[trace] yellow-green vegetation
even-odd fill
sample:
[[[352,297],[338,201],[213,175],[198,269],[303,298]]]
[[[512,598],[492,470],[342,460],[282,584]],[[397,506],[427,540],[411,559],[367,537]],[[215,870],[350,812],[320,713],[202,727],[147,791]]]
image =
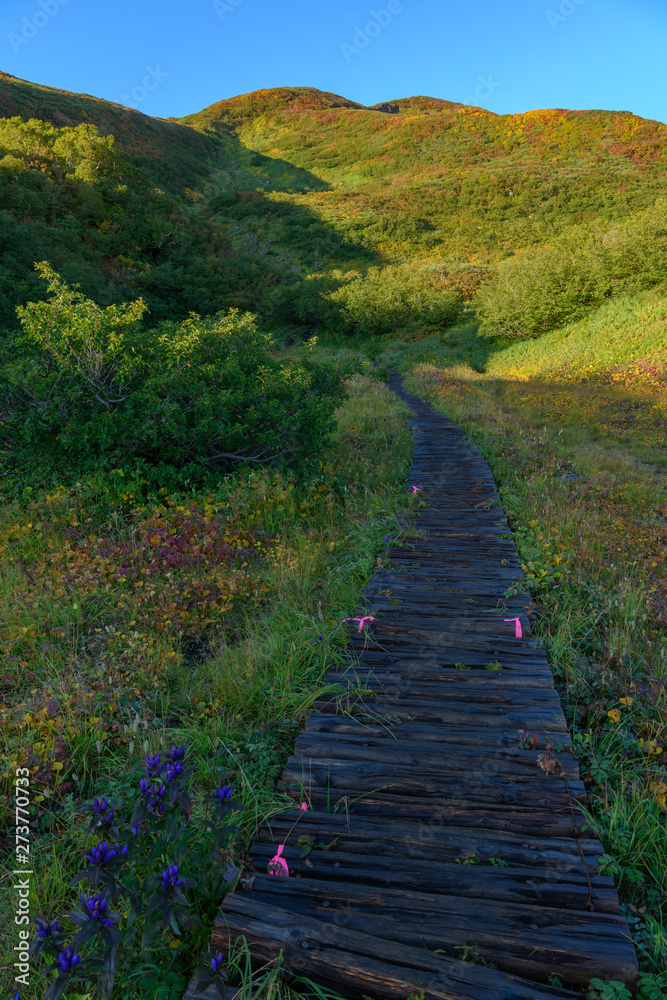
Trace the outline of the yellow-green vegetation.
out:
[[[615,877],[646,978],[643,997],[661,997],[667,987],[666,884],[667,748],[667,401],[667,296],[656,289],[612,300],[585,319],[536,340],[498,348],[475,370],[459,358],[470,341],[470,331],[449,331],[446,337],[408,343],[392,342],[377,356],[380,364],[391,363],[407,374],[407,388],[430,402],[465,428],[491,465],[536,604],[533,632],[545,642],[589,793],[589,825],[605,846],[604,870]]]
[[[618,296],[582,320],[552,331],[539,338],[512,344],[504,350],[489,357],[486,374],[519,379],[538,378],[560,381],[605,380],[622,384],[631,383],[636,386],[644,384],[660,389],[667,379],[667,360],[665,337],[667,322],[667,295],[664,286],[647,291]]]
[[[104,305],[142,295],[154,320],[182,318],[192,309],[205,316],[230,306],[251,310],[274,329],[304,324],[335,332],[366,334],[370,317],[350,307],[357,280],[372,268],[395,268],[380,276],[383,307],[373,312],[376,334],[406,323],[391,301],[410,301],[414,319],[429,324],[437,310],[434,283],[467,302],[489,278],[494,288],[496,264],[518,252],[532,251],[580,226],[603,230],[650,207],[664,191],[666,125],[623,112],[543,110],[505,116],[432,98],[409,98],[367,108],[345,98],[310,88],[276,88],[222,101],[178,121],[153,119],[111,103],[36,85],[2,74],[0,83],[0,189],[5,210],[0,220],[14,251],[0,255],[0,325],[12,325],[14,307],[42,292],[29,270],[36,259],[46,259],[68,283],[81,281],[83,291]],[[571,292],[548,313],[552,325],[573,315],[571,305],[590,301],[588,284],[573,281]],[[499,326],[527,336],[544,329],[542,310],[539,316],[502,317]],[[379,284],[370,274],[369,292]]]
[[[232,474],[213,492],[158,493],[141,504],[119,476],[103,498],[86,482],[48,491],[28,490],[22,501],[5,505],[2,515],[2,688],[3,794],[11,793],[15,767],[27,766],[40,810],[34,825],[33,866],[51,877],[32,880],[31,913],[55,920],[78,898],[68,882],[79,869],[85,838],[76,813],[83,800],[103,796],[128,820],[146,753],[162,752],[172,743],[189,744],[198,790],[214,791],[222,763],[227,781],[245,805],[241,830],[228,859],[241,859],[261,822],[290,803],[273,789],[301,722],[320,689],[318,679],[340,656],[342,619],[355,613],[360,590],[391,539],[402,535],[396,516],[412,502],[402,490],[410,462],[411,436],[404,423],[406,409],[376,377],[357,374],[346,380],[346,401],[336,410],[336,432],[317,475],[307,486],[271,469]],[[139,963],[119,994],[125,997],[155,997],[157,982],[166,983],[164,997],[181,997],[197,951],[206,944],[217,904],[212,904],[199,934],[182,941],[171,933],[159,968]],[[359,353],[331,348],[321,356],[343,355],[365,365]],[[1,987],[8,993],[12,983],[7,970]]]
[[[652,287],[667,282],[667,199],[657,199],[652,208],[609,228],[574,227],[546,246],[500,264],[495,278],[481,287],[475,303],[482,318],[481,332],[521,339],[538,336],[586,313],[608,299],[625,291]]]
[[[383,364],[398,367],[410,387],[463,425],[490,460],[537,605],[534,629],[547,645],[590,794],[590,824],[606,846],[605,869],[617,879],[644,972],[641,1000],[665,994],[667,586],[667,335],[665,183],[667,125],[625,113],[549,110],[502,116],[432,98],[405,98],[371,108],[310,88],[277,88],[223,101],[177,123],[0,74],[0,327],[0,654],[3,810],[18,766],[27,768],[36,805],[32,862],[51,877],[32,880],[31,912],[51,922],[74,904],[85,834],[80,811],[94,795],[109,838],[143,838],[142,822],[129,821],[146,755],[167,754],[177,790],[184,746],[194,767],[191,839],[182,864],[202,924],[170,923],[157,951],[127,940],[117,975],[118,1000],[179,1000],[231,876],[262,822],[291,803],[274,786],[327,670],[341,659],[341,620],[355,612],[361,590],[388,541],[400,538],[412,441],[404,422],[407,410],[381,383]],[[201,795],[209,792],[237,818],[239,833],[211,853]],[[275,968],[265,975],[266,996],[292,996]],[[588,999],[626,997],[614,985],[594,983]],[[151,869],[176,863],[164,852]],[[226,805],[233,789],[245,811]],[[0,987],[12,991],[7,961]]]

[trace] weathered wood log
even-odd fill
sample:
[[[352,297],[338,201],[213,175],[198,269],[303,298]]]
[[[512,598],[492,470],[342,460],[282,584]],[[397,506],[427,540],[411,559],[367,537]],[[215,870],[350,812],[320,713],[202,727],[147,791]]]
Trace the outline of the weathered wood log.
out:
[[[457,746],[499,748],[517,748],[522,745],[519,731],[514,729],[467,727],[446,727],[402,720],[390,724],[360,717],[351,717],[312,712],[306,721],[305,728],[307,732],[347,733],[354,735],[359,732],[377,736],[394,734],[397,739],[413,739],[425,743],[453,744]],[[535,749],[542,751],[549,746],[572,746],[572,741],[568,732],[546,732],[542,730],[529,735],[536,738]]]
[[[333,849],[355,854],[372,854],[389,858],[414,858],[453,863],[457,857],[475,856],[485,859],[497,857],[511,865],[586,874],[578,848],[581,844],[587,871],[593,875],[604,850],[600,842],[585,835],[578,840],[571,836],[557,836],[541,837],[529,831],[519,833],[499,829],[458,826],[450,823],[446,804],[435,803],[428,821],[417,823],[383,816],[376,819],[365,816],[347,816],[341,804],[337,813],[327,811],[287,812],[271,818],[270,823],[258,831],[259,842],[295,844],[300,836],[312,836]],[[331,810],[339,799],[332,794],[330,802]]]
[[[386,736],[352,735],[337,735],[304,731],[298,736],[294,756],[315,760],[324,759],[346,760],[351,763],[358,761],[368,761],[409,768],[418,768],[425,773],[451,774],[480,779],[503,775],[517,781],[558,780],[563,776],[570,781],[579,781],[578,763],[571,753],[551,753],[547,761],[548,769],[540,766],[541,754],[536,750],[502,749],[481,753],[471,748],[452,745],[424,744],[416,740],[396,739]]]
[[[359,795],[370,791],[429,798],[445,796],[450,804],[460,806],[492,804],[568,810],[570,802],[585,802],[585,789],[582,781],[564,781],[555,777],[549,780],[523,778],[519,780],[503,774],[493,774],[490,761],[487,774],[444,773],[436,766],[423,765],[416,771],[414,767],[402,766],[394,762],[379,762],[369,759],[337,759],[332,756],[316,759],[294,756],[289,758],[283,774],[283,784],[289,788],[323,788],[335,791],[345,788],[345,794]]]
[[[588,880],[585,875],[569,872],[536,872],[534,868],[501,866],[497,859],[493,864],[483,863],[442,863],[412,859],[388,859],[330,851],[311,850],[304,858],[302,848],[285,846],[283,854],[289,866],[290,876],[320,879],[332,879],[340,883],[350,881],[355,884],[371,884],[398,888],[405,887],[434,893],[568,909],[586,910],[589,892]],[[590,878],[595,912],[618,913],[620,909],[612,878],[593,874]],[[275,844],[255,843],[250,850],[249,859],[254,870],[266,874],[268,864],[275,853]]]
[[[402,887],[374,886],[290,878],[284,879],[257,874],[252,888],[253,898],[304,916],[401,944],[431,950],[441,949],[455,958],[457,950],[471,949],[504,971],[516,972],[535,981],[546,980],[549,969],[576,985],[585,986],[596,976],[620,980],[634,986],[637,982],[636,958],[631,942],[623,942],[622,932],[627,925],[624,919],[613,914],[594,913],[463,897],[440,895]]]
[[[431,705],[427,702],[412,701],[403,705],[399,700],[373,698],[361,703],[348,703],[343,696],[328,696],[314,702],[314,708],[318,711],[339,714],[343,711],[373,719],[388,717],[457,726],[475,725],[480,726],[561,732],[568,732],[561,710],[540,710],[527,707],[514,709],[501,706],[476,705],[468,702],[459,706]]]
[[[420,947],[402,946],[367,934],[292,913],[280,906],[256,901],[251,893],[245,896],[236,893],[226,897],[225,910],[215,921],[212,938],[214,947],[226,953],[237,938],[244,936],[256,961],[263,963],[275,959],[282,950],[288,966],[295,974],[338,989],[342,987],[350,997],[359,1000],[365,996],[380,1000],[403,1000],[412,993],[424,992],[424,1000],[556,1000],[576,997],[575,993],[547,986],[537,986],[520,978],[470,963],[437,955]]]

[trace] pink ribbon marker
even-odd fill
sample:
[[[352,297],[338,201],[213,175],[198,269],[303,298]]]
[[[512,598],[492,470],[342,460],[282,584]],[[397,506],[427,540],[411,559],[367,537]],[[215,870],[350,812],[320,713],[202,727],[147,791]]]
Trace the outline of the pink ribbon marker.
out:
[[[520,618],[516,617],[517,618],[504,619],[505,622],[512,622],[512,621],[516,623],[515,630],[515,637],[520,638],[522,637],[522,628]]]
[[[346,618],[345,621],[357,621],[361,624],[359,624],[358,632],[362,632],[363,624],[366,620],[375,620],[373,616],[366,616],[362,618]]]
[[[280,844],[277,852],[268,864],[269,870],[273,864],[280,866],[283,870],[282,875],[289,877],[289,869],[286,860],[280,856],[284,848],[284,845]],[[280,875],[281,873],[277,871],[270,871],[269,874]]]

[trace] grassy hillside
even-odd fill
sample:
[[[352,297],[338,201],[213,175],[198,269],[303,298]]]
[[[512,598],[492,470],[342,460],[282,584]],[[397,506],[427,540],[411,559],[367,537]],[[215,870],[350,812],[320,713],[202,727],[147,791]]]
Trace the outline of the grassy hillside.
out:
[[[543,110],[505,116],[423,97],[389,102],[386,107],[399,107],[399,114],[359,108],[330,95],[320,95],[325,106],[313,107],[313,91],[305,105],[301,90],[280,91],[229,99],[181,120],[200,131],[221,133],[233,127],[241,142],[268,160],[257,159],[259,178],[272,188],[271,160],[282,159],[311,172],[327,189],[303,194],[300,200],[330,226],[396,262],[411,256],[448,265],[454,262],[492,262],[520,247],[538,243],[569,224],[619,218],[653,203],[665,184],[667,126],[626,112]]]
[[[425,327],[433,314],[430,288],[435,269],[438,285],[469,301],[500,260],[549,241],[573,225],[611,224],[653,204],[665,184],[667,126],[623,112],[544,110],[504,116],[430,97],[397,98],[371,108],[313,88],[278,88],[229,98],[182,119],[154,119],[112,103],[30,83],[0,74],[0,114],[12,119],[39,120],[51,127],[53,141],[67,129],[86,126],[113,140],[117,164],[116,183],[101,193],[96,178],[77,177],[44,148],[43,134],[6,140],[0,153],[4,208],[0,222],[15,250],[0,262],[4,299],[2,322],[11,323],[14,306],[39,293],[30,269],[35,259],[48,259],[68,281],[81,281],[84,292],[106,302],[144,295],[157,319],[193,310],[206,314],[231,304],[252,310],[276,329],[298,326],[353,332],[358,324],[344,308],[322,299],[374,267],[416,267],[424,277]],[[415,298],[401,288],[401,271],[387,273],[385,298],[408,298],[417,324],[421,319]],[[391,307],[381,318],[377,332],[393,324]],[[310,275],[331,277],[329,281],[307,282]]]
[[[139,881],[178,857],[191,908],[203,925],[155,937],[149,955],[128,935],[119,953],[116,994],[123,1000],[179,1000],[196,963],[204,958],[213,916],[260,823],[291,804],[274,786],[327,671],[341,661],[342,621],[356,610],[365,583],[391,543],[406,535],[398,516],[410,510],[403,487],[412,447],[404,406],[381,381],[386,363],[403,370],[409,387],[463,425],[489,458],[538,609],[532,631],[546,642],[590,797],[590,824],[606,847],[602,867],[616,878],[645,977],[638,1000],[661,1000],[667,993],[665,817],[667,813],[667,413],[667,214],[656,198],[664,190],[667,126],[625,113],[551,110],[505,117],[427,97],[399,98],[371,108],[310,88],[280,88],[224,100],[182,121],[153,119],[117,105],[1,76],[0,85],[0,326],[16,326],[13,307],[46,295],[32,265],[46,259],[67,283],[81,282],[81,298],[52,274],[53,300],[22,311],[23,328],[0,343],[1,462],[0,557],[0,775],[4,824],[13,823],[16,767],[28,768],[34,800],[32,859],[50,877],[32,879],[31,914],[74,932],[63,914],[77,903],[87,820],[99,816],[94,838],[132,845],[130,864]],[[155,813],[152,827],[129,822],[147,766],[146,757],[173,747],[192,764],[193,823],[182,834]],[[304,427],[304,450],[332,416],[320,460],[299,478],[275,461],[294,426]],[[242,803],[237,835],[217,842],[205,824],[216,789]],[[215,474],[176,464],[173,442],[201,453],[202,433],[212,452]],[[1,935],[0,989],[13,994],[11,940]],[[266,996],[297,997],[272,969],[263,975]],[[593,987],[586,1000],[629,1000],[621,986]],[[147,888],[138,895],[140,933],[152,920]],[[99,308],[142,296],[151,308],[144,325],[142,306]],[[303,347],[294,335],[316,326],[320,338]],[[92,1000],[95,987],[80,982],[71,996]],[[257,313],[264,324],[226,310],[231,304]],[[13,927],[5,893],[0,927]],[[129,901],[117,904],[125,934]]]
[[[620,296],[582,320],[549,332],[539,339],[518,343],[491,355],[486,370],[487,375],[521,379],[540,378],[551,382],[592,380],[627,385],[648,385],[658,389],[667,387],[667,294],[662,287],[639,293]]]

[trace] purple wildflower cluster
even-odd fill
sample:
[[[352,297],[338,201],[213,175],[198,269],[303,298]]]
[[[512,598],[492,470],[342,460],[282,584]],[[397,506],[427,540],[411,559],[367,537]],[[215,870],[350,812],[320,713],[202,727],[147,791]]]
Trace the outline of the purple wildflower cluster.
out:
[[[161,817],[164,813],[164,800],[167,790],[165,785],[149,784],[148,780],[144,778],[140,783],[141,794],[148,802],[147,808],[153,815]]]
[[[99,799],[95,798],[93,801],[94,812],[99,816],[99,823],[106,829],[111,829],[114,818],[114,811],[109,807],[106,798],[102,797]]]
[[[178,877],[178,866],[174,865],[170,865],[167,869],[162,871],[160,883],[161,888],[165,891],[178,887],[182,885],[182,879]]]
[[[110,862],[115,857],[127,855],[128,849],[128,845],[115,844],[115,848],[110,848],[108,842],[104,841],[99,843],[91,849],[91,853],[86,856],[91,865],[102,868]]]
[[[111,927],[113,922],[110,918],[104,915],[104,911],[108,908],[108,900],[102,897],[98,894],[86,899],[86,906],[90,912],[87,917],[88,921],[98,921],[101,927]]]
[[[64,951],[58,954],[57,959],[60,969],[61,974],[69,973],[81,960],[81,956],[74,953],[71,947],[66,947]]]
[[[37,927],[37,931],[39,939],[44,940],[56,936],[59,932],[59,926],[57,921],[50,922],[39,919],[36,920]]]

